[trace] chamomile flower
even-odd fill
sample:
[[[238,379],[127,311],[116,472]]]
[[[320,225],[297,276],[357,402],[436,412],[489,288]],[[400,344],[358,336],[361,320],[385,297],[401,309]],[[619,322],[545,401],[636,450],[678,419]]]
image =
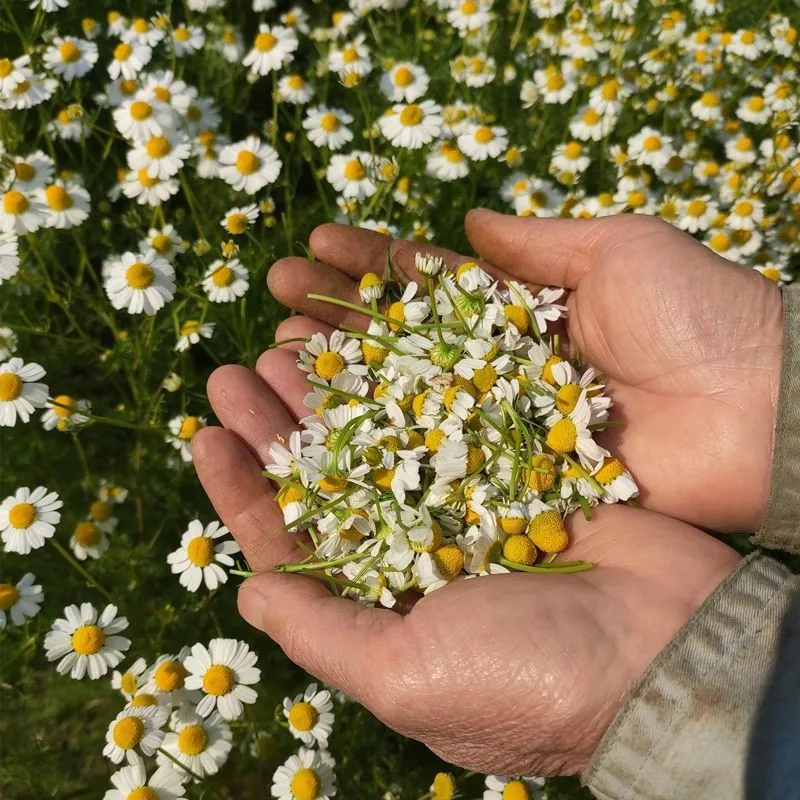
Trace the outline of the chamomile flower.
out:
[[[249,287],[248,272],[236,258],[228,260],[217,259],[207,268],[202,285],[211,302],[220,303],[233,302],[246,293]]]
[[[152,59],[152,51],[150,47],[144,44],[133,44],[125,42],[119,42],[113,51],[113,58],[109,63],[107,69],[109,76],[114,80],[121,77],[126,80],[134,79]]]
[[[276,181],[281,170],[282,163],[276,151],[270,146],[263,143],[256,136],[249,136],[244,140],[225,147],[220,151],[219,160],[221,164],[220,177],[232,186],[234,190],[254,194],[265,186]]]
[[[171,565],[172,573],[180,575],[180,584],[190,591],[195,592],[203,581],[210,591],[227,582],[228,576],[220,564],[231,567],[235,564],[231,555],[239,552],[239,547],[232,539],[216,543],[214,541],[228,534],[228,529],[215,521],[204,527],[200,521],[195,519],[190,522],[187,531],[183,534],[180,547],[168,555],[167,561]]]
[[[181,414],[171,419],[168,424],[170,434],[164,440],[178,450],[182,460],[186,463],[192,462],[192,441],[197,432],[205,427],[206,421],[205,417]]]
[[[33,74],[29,67],[30,61],[30,55],[22,55],[12,60],[6,57],[0,58],[0,95],[7,95],[13,92],[18,86],[31,78]]]
[[[295,73],[283,76],[278,83],[278,92],[282,101],[295,105],[304,105],[310,101],[314,94],[313,86],[310,85],[303,76]]]
[[[152,756],[163,742],[165,734],[162,729],[169,716],[169,710],[156,704],[143,707],[128,705],[110,724],[106,733],[106,744],[103,750],[103,755],[116,765],[124,761],[131,765],[141,764],[141,755]]]
[[[16,584],[0,582],[0,632],[6,628],[8,616],[13,626],[20,626],[25,624],[26,620],[34,617],[39,613],[44,597],[41,585],[35,584],[35,576],[31,573],[26,573]]]
[[[160,228],[149,228],[146,238],[140,240],[139,245],[140,250],[145,252],[151,249],[155,251],[158,256],[172,262],[181,253],[185,251],[188,245],[172,224],[168,224]]]
[[[27,233],[33,233],[46,224],[47,216],[47,210],[45,206],[34,194],[12,188],[2,193],[2,201],[0,205],[0,233],[23,235]]]
[[[145,170],[148,177],[152,179],[165,180],[175,175],[180,171],[191,154],[191,147],[188,137],[183,134],[166,132],[139,141],[134,148],[128,151],[127,160],[129,168],[137,173]]]
[[[178,340],[175,345],[174,349],[178,352],[186,352],[190,347],[199,343],[201,339],[210,339],[213,335],[216,323],[204,323],[197,320],[186,320],[181,326]]]
[[[204,718],[184,707],[175,712],[171,723],[162,745],[162,749],[194,774],[200,777],[216,774],[227,759],[232,747],[232,733],[230,727],[218,712]],[[164,768],[174,767],[174,762],[160,752],[157,757],[159,764]]]
[[[330,70],[339,74],[340,79],[344,80],[351,76],[363,77],[369,73],[372,68],[369,49],[365,43],[365,36],[362,34],[340,48],[334,48],[329,52],[328,63]]]
[[[302,694],[298,695],[292,699],[284,697],[283,704],[283,714],[288,723],[290,733],[308,747],[315,747],[326,748],[334,720],[333,707],[329,690],[323,690],[317,691],[317,683],[311,683]]]
[[[335,763],[327,750],[315,750],[301,747],[296,754],[289,757],[275,772],[272,779],[271,795],[278,800],[329,800],[337,795],[334,770]]]
[[[338,150],[353,139],[353,133],[347,126],[354,121],[352,115],[343,109],[320,105],[309,109],[303,121],[303,127],[307,132],[308,139],[317,147],[327,147],[333,150]]]
[[[144,313],[149,316],[154,314],[173,298],[175,287],[175,271],[168,261],[158,256],[154,250],[149,250],[143,254],[128,252],[112,263],[105,284],[105,290],[113,307],[118,310],[125,310],[132,314]]]
[[[117,606],[109,605],[99,614],[91,603],[83,603],[80,607],[71,604],[64,609],[65,617],[56,619],[50,631],[46,634],[44,644],[48,661],[60,660],[56,668],[61,675],[69,673],[72,678],[81,679],[87,674],[94,680],[104,676],[109,670],[121,663],[132,642],[119,634],[128,627],[127,617],[117,617]]]
[[[608,503],[625,502],[638,494],[638,489],[630,473],[625,466],[618,458],[607,457],[591,475],[603,489],[602,501]]]
[[[270,26],[262,23],[259,27],[259,31],[254,40],[252,48],[243,61],[244,66],[249,68],[253,74],[262,76],[279,69],[294,58],[293,54],[299,45],[297,35],[293,28],[280,25]]]
[[[675,223],[680,229],[691,233],[695,233],[708,230],[719,212],[718,205],[707,196],[683,200],[681,204],[681,211]]]
[[[164,31],[158,26],[153,24],[149,20],[142,17],[136,17],[131,20],[130,24],[126,29],[122,35],[122,40],[131,44],[144,45],[153,48],[161,42],[165,35]]]
[[[172,110],[168,105],[155,100],[142,91],[135,95],[121,104],[113,113],[113,118],[118,131],[122,136],[135,142],[145,142],[155,137],[160,137],[173,130],[175,122],[175,117]]]
[[[374,195],[377,190],[377,186],[372,174],[372,158],[370,153],[362,151],[353,151],[347,155],[337,154],[332,156],[326,172],[326,178],[336,191],[341,193],[345,199],[361,201]]]
[[[114,788],[107,791],[104,796],[103,800],[155,800],[179,800],[185,796],[185,790],[181,773],[172,767],[160,767],[148,779],[145,765],[140,762],[132,765],[127,765],[111,775],[110,780]]]
[[[45,406],[49,392],[47,385],[38,381],[46,375],[44,368],[40,365],[32,362],[25,364],[21,358],[13,357],[0,364],[0,426],[13,427],[18,420],[26,424],[34,410]]]
[[[225,720],[237,719],[243,713],[243,705],[255,702],[258,694],[250,687],[260,680],[260,670],[256,667],[257,657],[245,643],[232,639],[212,639],[207,648],[199,643],[194,645],[184,664],[189,673],[185,682],[187,689],[202,689],[204,696],[197,706],[196,711],[202,717],[209,717],[216,707]]]
[[[90,41],[69,36],[64,38],[58,37],[54,38],[51,45],[44,51],[43,58],[45,65],[55,74],[68,81],[82,77],[91,71],[98,58],[98,50],[97,45]]]
[[[539,98],[546,104],[565,104],[570,100],[577,90],[578,86],[574,69],[566,61],[559,66],[550,66],[543,69],[534,70],[534,82],[539,94]]]
[[[468,175],[470,170],[468,161],[456,142],[452,140],[443,140],[428,154],[426,165],[426,172],[441,182],[449,182],[458,180]]]
[[[12,329],[4,326],[0,326],[0,363],[10,358],[17,350],[18,341],[17,336]]]
[[[381,132],[393,146],[411,149],[419,149],[439,136],[442,127],[441,106],[431,100],[424,100],[419,103],[397,104],[380,117],[378,122]]]
[[[536,777],[532,778],[512,778],[494,775],[487,775],[485,779],[485,789],[482,800],[547,800],[547,794],[544,788],[545,782],[543,778]],[[614,0],[615,4],[619,0]]]
[[[141,691],[147,678],[147,667],[146,660],[140,657],[134,661],[132,665],[122,672],[118,670],[113,670],[111,683],[112,687],[120,692],[128,702]]]
[[[772,263],[754,266],[754,269],[766,278],[775,282],[779,285],[783,285],[791,281],[792,276],[786,269],[779,265]]]
[[[465,132],[458,136],[458,148],[469,158],[474,161],[480,161],[497,158],[505,151],[508,145],[508,138],[506,129],[500,126],[478,125],[473,123]]]
[[[13,188],[27,192],[42,188],[52,183],[55,165],[53,159],[41,151],[36,151],[26,156],[13,156],[11,166],[13,173]]]
[[[238,236],[244,234],[248,229],[258,218],[259,213],[257,204],[252,204],[242,207],[235,207],[229,210],[219,224],[229,233],[234,236]]]
[[[201,27],[192,25],[180,24],[173,28],[172,33],[172,45],[176,56],[181,58],[203,49],[205,42],[205,35]]]
[[[764,204],[759,198],[751,196],[745,196],[738,200],[729,211],[727,219],[728,224],[734,231],[743,230],[754,230],[763,219],[764,215]]]
[[[100,527],[90,520],[83,520],[76,524],[69,544],[76,558],[84,562],[87,558],[98,559],[108,550],[110,543],[106,533]]]
[[[43,227],[61,229],[67,229],[81,225],[89,217],[90,205],[90,199],[89,194],[80,184],[57,181],[38,191],[36,195],[38,200],[47,211]]]
[[[646,125],[640,132],[628,139],[628,153],[631,159],[639,163],[658,169],[663,168],[675,153],[671,138]]]
[[[366,374],[367,368],[362,362],[362,353],[357,341],[346,337],[341,331],[335,331],[328,340],[323,333],[315,333],[306,345],[305,349],[300,351],[300,369],[329,381],[342,372],[350,372],[356,375]]]
[[[381,77],[380,89],[391,102],[397,103],[401,102],[412,103],[427,93],[430,80],[424,68],[409,62],[399,62]]]

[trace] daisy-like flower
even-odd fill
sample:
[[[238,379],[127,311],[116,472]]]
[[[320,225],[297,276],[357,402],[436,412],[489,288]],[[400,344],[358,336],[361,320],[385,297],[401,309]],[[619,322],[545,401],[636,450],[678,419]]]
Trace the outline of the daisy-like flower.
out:
[[[52,97],[59,85],[56,79],[30,72],[30,77],[17,84],[10,93],[6,95],[0,94],[0,109],[26,109],[39,105]]]
[[[12,427],[18,422],[27,423],[33,411],[46,405],[49,393],[48,385],[39,382],[46,374],[45,369],[39,364],[32,362],[25,364],[21,358],[13,357],[0,364],[0,426]]]
[[[55,531],[55,526],[60,521],[61,515],[59,511],[63,504],[55,492],[48,493],[46,488],[40,486],[31,491],[26,487],[21,487],[12,495],[4,499],[0,507],[0,529],[6,552],[13,552],[25,555],[43,546],[46,539],[51,538]]]
[[[259,212],[257,204],[251,204],[244,207],[235,207],[229,210],[219,224],[230,234],[236,236],[244,234],[251,225],[257,220]]]
[[[2,202],[0,206],[0,233],[7,233],[21,235],[35,232],[46,223],[47,215],[46,206],[32,194],[12,188],[2,193]]]
[[[30,192],[37,189],[43,188],[53,182],[53,177],[55,166],[53,159],[41,151],[36,151],[26,156],[13,156],[11,167],[14,179],[13,187],[21,191]]]
[[[390,101],[396,103],[400,102],[413,103],[427,92],[430,80],[424,68],[409,62],[399,62],[383,75],[380,82],[380,89]]]
[[[335,331],[328,340],[323,333],[315,333],[305,347],[299,354],[300,360],[300,369],[325,381],[330,381],[342,372],[349,372],[355,375],[366,375],[367,367],[363,363],[361,348],[356,340],[348,337],[341,331]]]
[[[295,73],[296,74],[286,75],[281,78],[278,83],[278,94],[281,100],[288,103],[296,105],[303,105],[309,102],[314,94],[314,89],[306,80],[303,76]]]
[[[142,762],[139,752],[146,756],[153,755],[163,742],[165,734],[162,729],[169,716],[169,710],[156,704],[142,707],[129,705],[109,724],[106,735],[106,743],[102,754],[113,763],[118,764],[125,760],[128,764],[135,765]]]
[[[228,529],[215,520],[204,528],[201,522],[196,519],[190,522],[187,531],[183,534],[180,547],[168,555],[167,561],[171,566],[172,573],[180,575],[180,584],[190,591],[195,592],[203,581],[210,592],[228,581],[228,574],[219,564],[231,567],[235,564],[231,555],[240,552],[239,546],[232,539],[215,544],[215,540],[229,533]]]
[[[129,701],[142,690],[147,677],[147,665],[145,659],[140,657],[125,671],[113,670],[111,683],[112,687],[120,692],[127,701]]]
[[[341,49],[333,48],[330,52],[328,58],[328,64],[331,71],[336,72],[343,81],[351,76],[362,77],[368,74],[372,68],[372,63],[369,50],[365,43],[365,34],[360,34],[356,39],[344,45]]]
[[[554,452],[568,455],[574,452],[578,455],[581,463],[585,468],[592,468],[610,454],[594,440],[588,427],[592,420],[592,409],[586,397],[581,397],[572,409],[566,416],[556,409],[545,421],[548,428],[546,443]]]
[[[764,217],[764,203],[760,199],[750,196],[746,196],[738,200],[729,211],[727,221],[729,226],[736,231],[739,230],[753,230],[761,223]]]
[[[142,252],[146,252],[150,249],[154,250],[158,256],[166,259],[171,262],[189,246],[184,242],[182,237],[172,224],[168,224],[161,228],[150,228],[146,237],[139,242],[139,247]]]
[[[718,213],[718,205],[707,196],[684,200],[681,204],[681,209],[675,224],[682,230],[692,233],[708,230]]]
[[[224,147],[219,154],[219,160],[221,164],[220,177],[233,187],[237,191],[243,191],[248,194],[254,194],[267,185],[275,182],[280,174],[282,163],[275,150],[253,135],[244,140]]]
[[[60,110],[55,117],[47,126],[47,132],[51,135],[59,138],[65,141],[80,141],[85,138],[89,130],[83,119],[83,110],[76,106],[72,106]]]
[[[215,327],[215,323],[203,323],[197,320],[188,320],[181,324],[179,337],[174,348],[176,352],[185,352],[192,346],[200,342],[201,339],[210,339],[213,335]]]
[[[543,69],[534,70],[534,82],[539,94],[541,101],[547,104],[567,104],[578,89],[575,69],[568,62],[564,62],[559,66],[550,66]]]
[[[590,105],[584,107],[570,124],[570,132],[573,137],[581,141],[600,141],[607,136],[613,130],[616,123],[616,117],[612,114],[605,114]]]
[[[6,57],[0,58],[0,95],[7,95],[13,92],[17,86],[30,79],[33,74],[29,67],[30,61],[30,56],[25,55],[12,59]]]
[[[182,414],[170,420],[168,424],[170,434],[164,440],[179,451],[182,461],[189,464],[192,460],[192,441],[197,432],[207,425],[204,417]]]
[[[180,191],[178,180],[172,179],[163,180],[149,176],[147,168],[136,171],[130,171],[125,177],[122,187],[123,194],[130,199],[135,199],[139,205],[149,205],[155,207],[159,206]]]
[[[181,58],[203,49],[205,42],[205,34],[200,26],[188,25],[182,23],[174,27],[172,31],[172,44],[176,56]]]
[[[148,780],[146,768],[143,763],[137,763],[132,765],[128,765],[115,772],[110,778],[113,788],[106,791],[103,800],[179,800],[185,796],[185,789],[181,773],[173,767],[159,767]]]
[[[121,135],[136,142],[145,142],[154,137],[160,137],[173,130],[175,123],[175,116],[171,107],[164,103],[158,102],[144,92],[140,91],[113,111],[114,122]]]
[[[164,180],[177,174],[191,155],[191,146],[188,137],[183,134],[165,132],[161,135],[152,136],[139,142],[127,155],[127,161],[131,170],[138,172],[145,170],[148,177],[160,180]]]
[[[64,38],[58,37],[54,38],[51,45],[45,50],[43,57],[45,64],[52,72],[68,81],[82,77],[91,71],[98,58],[98,46],[92,42],[74,37],[69,36]]]
[[[46,13],[52,13],[69,6],[69,0],[30,0],[29,7],[31,9],[40,9]]]
[[[66,183],[62,181],[57,181],[38,191],[37,198],[46,211],[44,226],[48,228],[65,229],[79,226],[88,218],[90,209],[90,199],[89,194],[83,187],[76,183]]]
[[[175,271],[168,261],[158,256],[154,250],[148,250],[145,254],[127,252],[111,265],[105,284],[105,289],[113,307],[118,310],[126,309],[130,314],[143,313],[149,316],[153,315],[174,297],[175,283]]]
[[[16,234],[0,232],[0,286],[4,281],[9,280],[15,276],[19,269],[18,238]]]
[[[472,32],[477,31],[487,26],[492,18],[491,5],[491,0],[459,0],[453,2],[450,10],[447,14],[447,20],[459,33],[463,37]]]
[[[661,133],[650,127],[645,126],[639,133],[629,138],[628,143],[628,155],[637,163],[646,165],[658,170],[663,168],[675,153],[672,143],[672,138]]]
[[[207,717],[217,708],[222,717],[227,720],[237,719],[243,713],[243,704],[253,703],[257,698],[256,691],[250,687],[260,680],[260,670],[256,667],[257,657],[245,643],[232,639],[217,638],[210,641],[208,648],[198,643],[192,647],[191,655],[186,658],[184,665],[189,673],[184,684],[189,689],[202,689],[204,696],[197,706],[196,711],[202,717]]]
[[[152,51],[150,47],[144,44],[133,44],[121,41],[114,49],[112,59],[109,63],[107,69],[109,76],[114,80],[120,77],[127,80],[135,79],[139,73],[150,61],[152,57]]]
[[[346,155],[332,155],[326,173],[326,178],[336,191],[341,193],[344,198],[350,200],[362,201],[372,196],[377,190],[377,186],[371,174],[372,158],[370,153],[362,151],[353,151]]]
[[[547,800],[547,794],[544,788],[545,783],[544,779],[539,777],[529,778],[522,777],[514,778],[492,775],[487,775],[485,779],[485,789],[482,800]]]
[[[378,122],[381,132],[390,142],[393,146],[411,149],[419,149],[440,135],[442,127],[441,106],[431,100],[424,100],[419,103],[397,104],[379,118]]]
[[[467,130],[459,136],[457,140],[459,149],[469,158],[474,161],[481,161],[500,157],[508,146],[508,138],[506,129],[500,126],[494,126],[471,124]]]
[[[337,794],[334,771],[335,761],[326,750],[313,750],[302,746],[296,754],[288,758],[283,765],[279,766],[273,775],[271,791],[272,797],[278,800],[329,800]]]
[[[320,105],[309,109],[303,121],[303,127],[307,132],[308,139],[317,147],[327,147],[333,150],[337,150],[353,139],[353,133],[347,126],[353,122],[353,117],[344,109]]]
[[[5,361],[16,352],[18,340],[14,331],[10,328],[4,326],[0,326],[0,362]]]
[[[638,489],[630,473],[622,462],[616,458],[606,457],[592,476],[603,489],[604,493],[601,499],[607,503],[625,502],[638,494]]]
[[[103,676],[122,661],[131,644],[130,639],[117,635],[128,627],[128,620],[124,617],[117,617],[117,606],[107,605],[100,615],[91,603],[83,603],[80,608],[76,605],[67,606],[64,610],[65,617],[56,619],[46,636],[44,644],[48,661],[60,660],[56,667],[59,674],[69,673],[73,679],[82,679],[86,673],[93,681]]]
[[[44,597],[42,586],[34,583],[36,577],[31,573],[26,573],[16,584],[8,583],[0,583],[0,631],[6,628],[8,616],[13,626],[22,626],[27,619],[35,617],[39,613]]]
[[[426,171],[438,180],[446,182],[458,180],[469,174],[469,166],[465,156],[453,140],[444,140],[427,156]]]
[[[783,285],[791,281],[791,275],[786,269],[779,265],[772,263],[754,266],[754,269],[766,278],[775,282],[779,285]]]
[[[78,560],[84,561],[88,558],[98,559],[108,550],[110,543],[105,531],[92,521],[85,520],[77,523],[69,543],[74,554]]]
[[[301,740],[305,746],[327,748],[328,739],[331,734],[334,720],[333,707],[330,692],[326,690],[317,691],[317,683],[311,683],[303,693],[291,699],[287,697],[283,701],[283,714],[288,723],[290,731],[295,738]]]
[[[297,35],[293,28],[280,25],[270,26],[262,23],[259,27],[259,31],[254,40],[252,48],[243,61],[244,66],[249,68],[252,73],[262,76],[279,69],[294,58],[293,54],[300,44]]]
[[[175,712],[170,726],[171,730],[167,732],[162,746],[163,750],[194,773],[200,777],[216,774],[227,759],[232,747],[232,733],[230,727],[219,713],[215,712],[205,718],[196,714],[187,708]],[[157,757],[159,763],[166,769],[175,764],[160,752]]]
[[[211,301],[216,303],[233,302],[246,293],[249,287],[248,272],[236,258],[227,261],[221,259],[214,261],[206,271],[202,286]]]
[[[137,44],[146,45],[151,48],[155,47],[165,36],[164,32],[161,28],[142,17],[138,17],[133,19],[122,36],[123,41],[133,44]]]

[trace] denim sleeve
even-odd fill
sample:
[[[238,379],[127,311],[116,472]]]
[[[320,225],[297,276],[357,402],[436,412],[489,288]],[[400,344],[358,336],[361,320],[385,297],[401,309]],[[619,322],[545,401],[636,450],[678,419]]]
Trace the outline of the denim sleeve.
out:
[[[605,734],[582,777],[594,795],[602,800],[787,800],[800,797],[800,580],[779,563],[756,553],[748,558],[716,589],[650,666]]]

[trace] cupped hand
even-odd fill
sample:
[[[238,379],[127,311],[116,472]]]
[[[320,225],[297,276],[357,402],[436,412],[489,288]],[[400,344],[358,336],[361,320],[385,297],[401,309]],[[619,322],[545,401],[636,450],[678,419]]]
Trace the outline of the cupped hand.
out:
[[[648,216],[626,215],[590,220],[520,218],[477,209],[467,216],[466,233],[490,272],[533,284],[561,286],[568,290],[568,334],[587,362],[608,375],[608,388],[624,426],[605,433],[605,444],[625,461],[640,486],[643,506],[703,527],[724,531],[752,531],[761,524],[767,502],[782,345],[783,314],[779,288],[759,274],[726,261],[669,224]],[[307,299],[308,292],[334,295],[357,302],[357,280],[367,271],[383,272],[388,249],[394,268],[412,277],[416,250],[439,253],[451,267],[469,258],[423,244],[389,240],[380,234],[339,225],[323,225],[312,234],[310,246],[322,263],[293,258],[281,260],[270,272],[269,285],[276,298],[307,315],[337,326],[341,322],[364,326],[366,318]],[[317,326],[309,320],[294,318],[283,325],[278,337],[306,336]]]
[[[302,558],[293,534],[286,532],[272,486],[260,474],[276,436],[287,437],[306,412],[302,404],[305,387],[293,364],[295,353],[281,348],[263,354],[255,374],[241,367],[222,367],[209,380],[209,397],[224,428],[208,428],[198,433],[193,444],[194,461],[205,489],[257,575],[240,588],[239,609],[248,622],[267,633],[304,669],[359,701],[396,731],[421,741],[450,762],[472,769],[503,774],[565,774],[581,771],[630,690],[653,659],[716,586],[735,568],[739,558],[732,549],[683,523],[644,510],[616,506],[599,508],[591,523],[572,515],[572,545],[563,557],[595,561],[596,570],[572,575],[511,574],[459,580],[420,600],[406,616],[332,596],[324,586],[310,578],[269,572],[274,565]]]

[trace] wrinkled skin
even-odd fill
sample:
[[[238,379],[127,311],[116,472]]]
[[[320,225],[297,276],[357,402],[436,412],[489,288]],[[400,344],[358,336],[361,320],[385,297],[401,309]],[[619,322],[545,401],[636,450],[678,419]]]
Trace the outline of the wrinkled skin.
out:
[[[257,573],[240,589],[239,610],[249,622],[272,637],[300,666],[361,702],[395,730],[422,741],[451,763],[498,774],[563,774],[581,771],[629,692],[651,662],[710,593],[740,563],[735,551],[687,524],[656,512],[720,530],[754,528],[764,516],[780,362],[782,315],[779,291],[759,275],[730,265],[662,222],[632,216],[590,221],[517,219],[479,210],[467,218],[467,235],[495,275],[569,288],[569,338],[588,361],[609,374],[609,388],[626,423],[608,442],[625,460],[642,487],[644,510],[621,506],[599,508],[588,524],[576,515],[570,520],[572,543],[564,558],[593,560],[599,568],[575,575],[508,575],[456,582],[419,601],[406,616],[337,599],[311,579],[268,572],[272,566],[300,557],[292,536],[285,532],[272,488],[259,474],[276,435],[287,436],[305,413],[303,375],[294,369],[296,342],[263,353],[255,373],[234,365],[217,370],[209,381],[209,397],[224,428],[205,428],[194,440],[195,466],[212,501]],[[320,262],[286,258],[273,267],[268,282],[275,297],[305,314],[282,322],[277,339],[303,337],[342,323],[364,325],[359,315],[306,299],[308,291],[357,301],[357,280],[367,270],[382,272],[388,240],[371,232],[327,225],[315,230],[310,244]],[[392,264],[412,279],[416,243],[392,242]],[[467,258],[437,250],[451,266]]]

